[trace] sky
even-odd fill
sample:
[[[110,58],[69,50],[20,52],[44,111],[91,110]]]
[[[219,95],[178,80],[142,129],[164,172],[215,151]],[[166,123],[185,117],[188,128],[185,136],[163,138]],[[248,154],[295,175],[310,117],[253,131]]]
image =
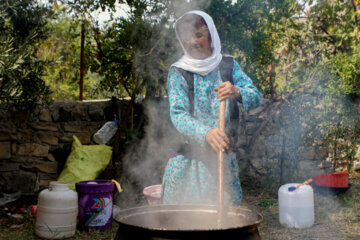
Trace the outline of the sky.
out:
[[[95,17],[94,18],[98,20],[100,25],[102,25],[104,24],[111,19],[110,14],[110,12],[108,11],[97,10],[91,14]],[[115,5],[116,11],[113,13],[115,18],[118,17],[122,16],[125,17],[127,16],[127,12],[129,9],[128,5],[126,4],[119,4],[118,1]],[[48,3],[48,0],[38,0],[39,2],[44,3]],[[300,3],[302,3],[305,1],[303,0],[296,0]],[[233,3],[237,2],[237,0],[232,0]],[[313,4],[317,4],[315,0]]]

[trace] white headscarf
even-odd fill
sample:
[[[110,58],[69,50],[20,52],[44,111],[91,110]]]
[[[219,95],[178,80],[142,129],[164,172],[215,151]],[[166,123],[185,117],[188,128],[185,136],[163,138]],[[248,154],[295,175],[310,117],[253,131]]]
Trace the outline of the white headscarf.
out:
[[[178,32],[176,30],[176,35],[184,51],[184,55],[176,62],[171,66],[174,66],[201,75],[207,75],[217,67],[222,60],[220,39],[214,23],[212,18],[206,13],[201,11],[189,11],[177,20],[177,22],[186,15],[191,14],[195,14],[201,16],[205,21],[209,30],[211,38],[212,43],[211,41],[212,55],[205,59],[197,59],[193,58],[190,54],[188,54],[182,43]]]

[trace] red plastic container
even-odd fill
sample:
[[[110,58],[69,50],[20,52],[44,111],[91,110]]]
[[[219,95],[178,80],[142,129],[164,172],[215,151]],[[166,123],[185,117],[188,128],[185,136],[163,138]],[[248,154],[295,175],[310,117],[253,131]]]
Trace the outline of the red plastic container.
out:
[[[333,173],[321,175],[313,177],[314,182],[317,186],[330,187],[335,187],[346,188],[349,186],[348,181],[348,177],[349,173],[347,172],[341,172],[337,173]]]

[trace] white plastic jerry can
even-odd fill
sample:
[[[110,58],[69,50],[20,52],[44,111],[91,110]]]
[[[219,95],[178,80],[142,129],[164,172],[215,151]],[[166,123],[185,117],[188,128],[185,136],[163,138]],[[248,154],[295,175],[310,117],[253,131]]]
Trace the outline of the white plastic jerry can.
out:
[[[279,205],[279,218],[280,224],[284,225],[291,228],[302,228],[311,227],[314,223],[314,197],[313,190],[311,186],[307,185],[302,186],[293,191],[289,191],[289,187],[293,187],[299,184],[296,183],[290,183],[284,185],[280,187],[278,191]]]

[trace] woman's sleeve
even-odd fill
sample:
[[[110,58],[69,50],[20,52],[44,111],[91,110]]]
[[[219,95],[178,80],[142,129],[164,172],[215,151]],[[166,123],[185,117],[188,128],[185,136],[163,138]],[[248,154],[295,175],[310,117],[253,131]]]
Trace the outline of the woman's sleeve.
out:
[[[233,78],[234,84],[239,90],[240,91],[243,108],[244,112],[250,109],[258,107],[261,104],[262,100],[262,96],[259,90],[254,86],[252,81],[242,70],[238,63],[234,60],[233,73]]]
[[[179,132],[191,139],[196,141],[203,146],[205,145],[205,137],[207,133],[211,128],[211,127],[204,124],[200,121],[194,118],[189,112],[190,107],[188,93],[188,85],[186,80],[177,69],[178,68],[172,67],[169,72],[168,79],[168,95],[170,107],[170,117],[173,124]]]

